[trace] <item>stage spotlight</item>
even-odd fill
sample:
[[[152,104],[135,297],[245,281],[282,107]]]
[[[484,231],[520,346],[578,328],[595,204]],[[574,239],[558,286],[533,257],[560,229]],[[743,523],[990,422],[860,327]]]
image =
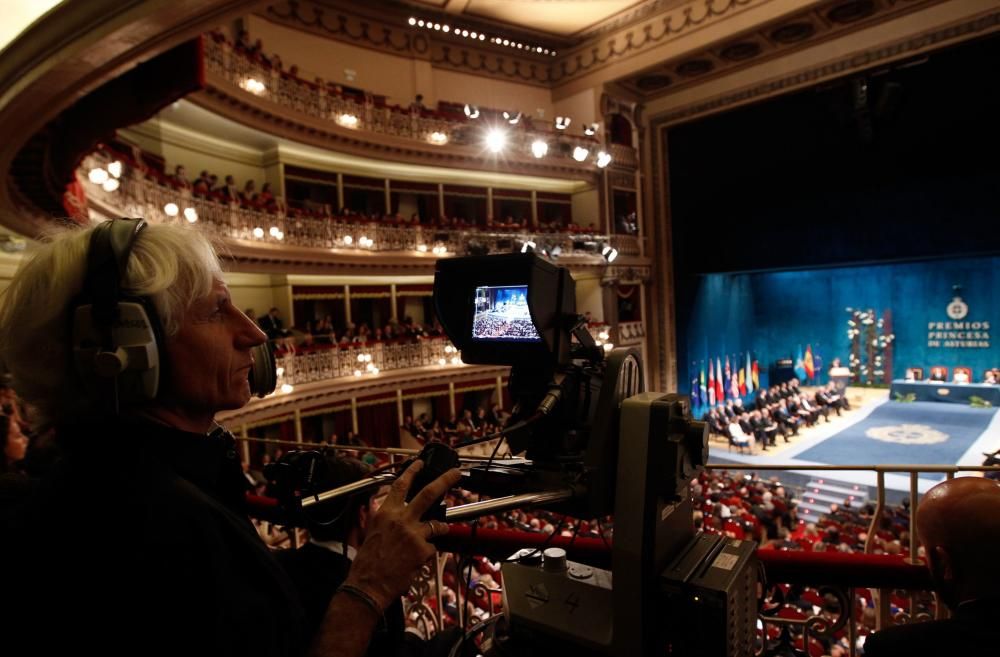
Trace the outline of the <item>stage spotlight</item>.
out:
[[[409,25],[413,26],[416,25],[417,21],[418,20],[413,17],[410,17],[408,21]]]
[[[106,192],[113,192],[117,190],[120,185],[120,181],[116,178],[109,178],[103,182],[102,187]]]
[[[263,228],[258,226],[253,229],[252,233],[255,238],[259,239],[263,238],[265,233],[264,232]]]
[[[572,156],[577,162],[582,162],[586,160],[589,154],[589,149],[579,146],[574,148]]]
[[[584,134],[587,136],[591,136],[595,135],[599,127],[599,123],[593,123],[584,127]]]
[[[505,133],[498,129],[492,129],[487,133],[486,140],[487,149],[494,154],[500,153],[505,147],[507,138]]]
[[[596,164],[600,168],[604,168],[611,163],[612,159],[611,155],[604,151],[600,151],[597,156]]]
[[[536,245],[534,241],[529,240],[524,242],[523,243],[520,252],[523,253],[529,253],[535,251]]]
[[[428,251],[428,247],[426,244],[422,243],[418,244],[416,250],[421,253],[425,253]]]
[[[88,177],[90,181],[95,184],[100,185],[109,179],[109,173],[102,168],[94,168],[89,171]]]
[[[198,221],[198,216],[197,212],[194,208],[188,207],[183,210],[184,216],[189,223],[194,223]]]
[[[419,20],[416,24],[420,27],[424,27],[425,23],[423,20]]]
[[[547,142],[539,139],[534,141],[531,146],[532,153],[535,157],[540,159],[546,155],[548,151],[548,146]]]
[[[475,119],[479,117],[480,113],[479,109],[475,106],[471,106],[467,103],[464,107],[464,112],[467,118],[471,119]]]
[[[433,131],[428,137],[428,141],[433,144],[438,145],[442,145],[448,143],[448,138],[446,134],[438,131]]]
[[[167,203],[164,207],[164,213],[167,215],[172,217],[177,215],[179,212],[179,208],[176,204],[171,202],[172,203]]]
[[[618,254],[617,250],[608,244],[604,244],[601,251],[602,255],[608,263],[611,263],[617,258]]]
[[[107,165],[107,170],[110,175],[115,178],[119,178],[122,173],[122,163],[119,161],[114,161]]]
[[[512,113],[505,110],[502,114],[503,118],[511,125],[517,125],[521,119],[522,113],[520,112]]]
[[[569,117],[557,116],[555,119],[555,128],[558,130],[565,130],[571,123],[571,118]]]
[[[450,32],[450,26],[448,25],[443,25],[442,27],[442,31],[446,33]]]
[[[352,245],[354,240],[353,241],[353,236],[349,235],[345,235],[343,238],[343,243],[346,245]]]
[[[480,34],[479,37],[480,40],[485,40],[485,36],[484,34]]]

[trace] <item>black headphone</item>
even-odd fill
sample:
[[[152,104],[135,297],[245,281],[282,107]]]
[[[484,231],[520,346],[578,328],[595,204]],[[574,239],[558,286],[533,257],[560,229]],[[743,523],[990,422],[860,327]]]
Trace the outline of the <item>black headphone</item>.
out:
[[[93,230],[89,244],[83,289],[72,317],[72,336],[74,356],[78,372],[86,384],[95,386],[109,410],[117,414],[121,402],[129,403],[155,399],[158,392],[161,378],[161,359],[163,352],[163,329],[151,300],[144,297],[123,296],[121,287],[134,243],[146,226],[144,219],[111,219]]]
[[[124,218],[106,221],[93,230],[89,244],[86,273],[82,292],[73,311],[71,337],[77,371],[86,384],[98,390],[102,400],[113,414],[117,414],[121,403],[133,403],[156,399],[165,369],[164,331],[152,300],[146,297],[123,295],[121,287],[134,244],[147,225],[142,218]],[[276,363],[269,342],[252,349],[254,364],[249,374],[251,391],[262,398],[274,390],[276,383]]]

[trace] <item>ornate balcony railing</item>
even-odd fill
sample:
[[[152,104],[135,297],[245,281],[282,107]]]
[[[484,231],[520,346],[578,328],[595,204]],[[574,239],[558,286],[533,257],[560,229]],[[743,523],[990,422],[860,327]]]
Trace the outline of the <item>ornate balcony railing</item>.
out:
[[[638,161],[636,149],[630,146],[612,143],[609,146],[609,152],[613,159],[613,162],[618,166],[634,169],[638,167]]]
[[[558,247],[562,256],[580,257],[582,262],[602,263],[601,246],[609,241],[608,235],[582,232],[564,233],[531,232],[517,229],[475,230],[440,229],[428,226],[404,226],[372,221],[353,221],[340,218],[292,216],[282,212],[266,212],[195,196],[189,190],[173,188],[145,178],[137,171],[126,169],[117,180],[118,186],[109,192],[101,184],[86,184],[87,194],[104,206],[126,216],[140,216],[152,221],[170,223],[197,223],[216,236],[259,244],[288,245],[359,252],[427,253],[441,257],[466,253],[469,248],[482,248],[488,253],[509,253],[529,242],[552,253]],[[95,168],[106,168],[111,161],[103,155],[94,154],[86,158],[77,172],[81,180],[87,180],[89,172]]]
[[[644,238],[632,235],[614,234],[610,236],[610,243],[618,252],[622,256],[641,256],[643,253],[642,243]]]
[[[424,338],[417,342],[407,343],[376,342],[341,346],[333,346],[294,353],[287,353],[276,359],[279,375],[279,390],[282,384],[294,385],[334,379],[342,377],[359,377],[374,372],[431,366],[446,366],[460,363],[457,351],[446,338]]]
[[[375,104],[372,94],[357,99],[333,92],[329,86],[306,81],[263,64],[233,49],[230,44],[209,35],[204,39],[206,71],[227,81],[232,93],[251,95],[340,127],[413,140],[436,146],[479,144],[483,138],[483,122],[426,116],[429,112]],[[532,143],[537,140],[547,141],[549,148],[545,158],[559,159],[561,165],[591,172],[597,168],[595,161],[601,144],[591,137],[569,135],[561,132],[524,127],[530,121],[526,119],[508,127],[506,153],[537,162],[532,153]],[[635,164],[634,149],[621,147],[614,151]],[[572,156],[576,148],[586,148],[589,153],[581,163]],[[557,142],[562,148],[555,148]]]
[[[767,588],[759,616],[757,654],[791,654],[793,648],[809,654],[827,654],[818,640],[840,643],[852,657],[860,654],[863,634],[893,625],[947,617],[947,610],[934,599],[929,572],[916,558],[915,523],[905,528],[909,536],[909,556],[766,550],[757,551],[767,577]],[[426,637],[451,623],[443,610],[444,572],[451,553],[485,555],[495,559],[524,548],[562,547],[571,559],[609,568],[613,536],[602,529],[600,537],[564,536],[509,530],[477,529],[474,533],[466,524],[451,524],[449,533],[435,541],[439,551],[433,566],[425,567],[415,580],[407,597],[408,624]],[[917,479],[920,473],[938,473],[950,478],[959,472],[1000,472],[1000,467],[903,465],[899,466],[830,466],[777,465],[760,467],[764,470],[809,471],[873,471],[877,479],[877,507],[868,530],[869,537],[874,535],[886,504],[885,474],[906,473],[910,478],[910,509],[916,509],[918,500]],[[467,600],[480,605],[481,616],[493,616],[502,591],[502,578],[495,574],[496,586],[477,585],[466,590],[459,584],[448,593],[457,595],[457,608],[465,610]],[[413,455],[414,450],[374,449],[392,461]],[[795,586],[810,610],[785,602],[790,586]],[[731,464],[708,465],[709,470],[748,470]],[[271,504],[258,502],[255,506],[266,516]],[[478,619],[465,617],[467,629]],[[874,608],[873,618],[863,611]],[[866,544],[866,553],[871,551],[871,541]]]

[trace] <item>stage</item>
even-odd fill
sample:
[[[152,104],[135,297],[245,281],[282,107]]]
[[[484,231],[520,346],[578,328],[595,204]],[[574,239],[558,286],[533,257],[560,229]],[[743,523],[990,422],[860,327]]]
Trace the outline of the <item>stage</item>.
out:
[[[1000,449],[1000,415],[997,408],[974,408],[967,405],[929,401],[902,402],[889,400],[887,391],[866,391],[861,406],[828,423],[821,420],[815,427],[805,430],[786,445],[778,438],[778,448],[752,454],[741,454],[715,442],[711,446],[709,462],[743,464],[762,471],[775,464],[800,465],[864,465],[871,464],[982,465],[984,452]],[[836,471],[824,473],[832,479],[872,487],[877,485],[875,472]],[[886,487],[891,490],[910,491],[909,475],[886,474]],[[919,476],[918,487],[922,493],[945,476],[928,473]],[[800,475],[809,476],[809,471],[799,471]]]

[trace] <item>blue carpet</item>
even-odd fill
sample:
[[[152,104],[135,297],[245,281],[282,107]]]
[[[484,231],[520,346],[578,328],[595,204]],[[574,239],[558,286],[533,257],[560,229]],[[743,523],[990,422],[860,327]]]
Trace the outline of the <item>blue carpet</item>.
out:
[[[996,412],[997,408],[972,408],[967,406],[934,402],[918,402],[906,403],[887,401],[873,410],[868,417],[831,436],[821,443],[797,455],[797,459],[830,464],[846,465],[855,464],[956,464],[962,456],[987,428]],[[938,475],[925,475],[929,478],[939,479]]]

